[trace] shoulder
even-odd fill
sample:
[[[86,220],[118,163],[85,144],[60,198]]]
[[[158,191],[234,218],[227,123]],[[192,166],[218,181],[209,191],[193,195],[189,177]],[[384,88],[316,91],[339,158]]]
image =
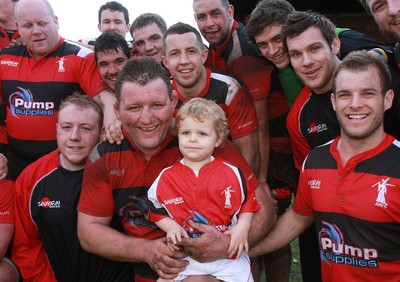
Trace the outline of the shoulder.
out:
[[[313,148],[309,154],[304,162],[303,167],[303,169],[310,169],[314,168],[321,169],[333,169],[337,168],[337,164],[335,159],[333,157],[330,152],[330,148],[333,142],[333,140],[331,141],[326,143],[320,146]]]
[[[93,50],[90,49],[76,42],[68,40],[64,40],[62,44],[60,46],[59,50],[62,54],[61,55],[65,56],[70,55],[74,55],[78,57],[85,58],[91,56],[95,55],[94,54]]]

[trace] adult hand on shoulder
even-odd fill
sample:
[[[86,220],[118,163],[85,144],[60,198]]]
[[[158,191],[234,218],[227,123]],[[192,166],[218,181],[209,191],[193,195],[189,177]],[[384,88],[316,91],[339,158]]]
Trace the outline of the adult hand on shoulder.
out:
[[[188,261],[184,260],[178,260],[178,258],[183,258],[188,255],[180,251],[172,250],[168,247],[165,237],[164,239],[160,239],[149,241],[150,245],[146,252],[145,257],[145,262],[149,264],[152,269],[157,272],[160,277],[166,279],[172,279],[176,277],[179,272],[183,271],[188,264]]]
[[[122,123],[118,120],[114,121],[116,122],[110,124],[105,133],[105,137],[109,143],[110,142],[112,144],[114,143],[121,144],[121,143],[124,138],[122,131]]]
[[[224,234],[211,225],[207,225],[190,221],[189,222],[190,226],[194,229],[203,234],[197,238],[182,238],[182,242],[177,242],[177,245],[182,246],[185,251],[189,256],[198,261],[203,262],[209,262],[228,257],[228,251],[230,240],[230,236]]]

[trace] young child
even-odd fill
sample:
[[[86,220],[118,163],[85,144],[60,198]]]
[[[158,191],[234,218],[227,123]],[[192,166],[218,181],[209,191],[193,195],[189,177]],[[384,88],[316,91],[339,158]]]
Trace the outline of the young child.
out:
[[[193,98],[179,110],[175,119],[175,126],[179,140],[179,146],[183,159],[162,171],[147,193],[152,206],[150,218],[156,225],[167,233],[167,239],[169,246],[173,249],[177,249],[176,243],[183,237],[199,237],[199,233],[189,227],[188,222],[190,220],[212,225],[222,232],[231,236],[228,252],[229,258],[207,263],[200,263],[189,257],[185,258],[190,262],[187,268],[172,280],[159,279],[158,281],[182,281],[189,276],[211,275],[223,281],[254,281],[251,274],[249,258],[246,253],[249,248],[247,239],[253,213],[259,209],[253,190],[250,190],[247,182],[240,169],[225,162],[221,158],[213,157],[214,148],[222,146],[229,133],[227,120],[223,111],[216,103],[202,98]]]

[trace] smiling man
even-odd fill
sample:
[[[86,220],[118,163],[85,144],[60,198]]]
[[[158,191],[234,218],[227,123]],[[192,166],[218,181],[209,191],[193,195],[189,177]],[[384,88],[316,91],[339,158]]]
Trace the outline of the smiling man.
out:
[[[153,13],[144,13],[137,17],[133,22],[131,26],[130,31],[131,35],[134,40],[134,44],[139,55],[142,56],[148,56],[153,57],[156,61],[161,62],[162,60],[162,54],[163,40],[164,34],[167,29],[167,25],[164,19],[160,15]]]
[[[380,30],[392,43],[396,43],[400,41],[400,25],[399,21],[400,15],[400,0],[358,0],[364,7],[368,13],[372,15]]]
[[[57,141],[58,149],[46,155],[25,169],[16,181],[15,188],[15,231],[12,257],[26,281],[110,281],[133,281],[133,276],[131,266],[120,262],[112,262],[84,251],[79,243],[77,235],[77,216],[76,209],[80,195],[84,166],[91,151],[98,142],[102,128],[103,112],[100,106],[96,102],[84,95],[75,94],[68,97],[60,106],[57,127]]]
[[[400,211],[398,203],[400,199],[400,166],[398,160],[400,156],[399,142],[384,132],[383,121],[385,111],[391,107],[394,93],[390,88],[390,73],[382,61],[372,56],[367,51],[358,51],[349,54],[335,72],[333,79],[333,92],[331,100],[340,124],[341,135],[330,142],[312,150],[304,163],[300,179],[298,192],[292,209],[282,216],[275,227],[261,243],[250,251],[257,254],[271,251],[295,238],[314,221],[319,242],[323,281],[378,281],[384,277],[386,281],[397,281],[400,274],[399,253],[400,245],[397,239],[400,232]]]
[[[94,54],[97,66],[101,77],[104,83],[113,91],[115,91],[115,83],[118,75],[127,61],[129,60],[131,54],[127,42],[121,35],[114,31],[110,30],[100,35],[97,39],[94,46]]]

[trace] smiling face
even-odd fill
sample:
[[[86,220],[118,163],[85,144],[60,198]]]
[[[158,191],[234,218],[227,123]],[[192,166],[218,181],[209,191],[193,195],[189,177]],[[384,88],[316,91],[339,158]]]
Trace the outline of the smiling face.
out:
[[[54,16],[49,6],[45,4],[45,2],[38,0],[28,0],[17,3],[15,13],[16,21],[19,31],[21,37],[36,59],[44,55],[54,49],[58,43],[59,39],[58,30],[59,28],[57,16]]]
[[[163,63],[168,69],[172,77],[176,82],[180,93],[185,96],[185,94],[190,93],[187,95],[195,96],[206,86],[206,74],[205,67],[203,66],[208,54],[206,49],[202,50],[197,40],[196,35],[192,32],[182,34],[171,34],[166,37],[165,42],[165,55],[163,59]]]
[[[147,159],[151,158],[159,149],[161,145],[168,135],[171,118],[177,102],[177,94],[173,92],[171,98],[169,97],[167,87],[162,79],[158,78],[145,85],[141,85],[131,82],[124,82],[120,92],[120,102],[115,105],[115,111],[117,118],[121,121],[124,128],[130,136],[135,144]]]
[[[224,43],[227,39],[230,33],[231,28],[233,23],[233,15],[234,11],[231,5],[227,8],[223,6],[221,0],[195,0],[193,4],[194,15],[198,28],[203,36],[209,43],[213,45],[218,46]]]
[[[181,152],[184,157],[184,164],[195,170],[200,169],[204,164],[209,163],[215,147],[217,147],[221,144],[221,140],[218,136],[214,124],[214,120],[209,118],[204,118],[201,122],[190,117],[186,117],[179,121],[179,131],[178,129],[179,147]]]
[[[97,64],[100,75],[103,81],[111,90],[115,91],[115,82],[118,74],[122,69],[125,64],[129,59],[122,50],[120,47],[118,51],[114,50],[109,50],[105,52],[97,52]]]
[[[297,74],[304,83],[316,93],[324,93],[328,91],[332,88],[332,80],[334,71],[340,62],[336,56],[340,49],[340,40],[336,37],[331,44],[329,44],[319,28],[312,26],[305,30],[305,31],[298,35],[287,39],[287,43],[288,51],[291,63]]]
[[[264,28],[262,32],[254,36],[255,41],[263,56],[274,64],[277,68],[282,69],[289,65],[290,61],[289,62],[289,57],[284,47],[281,34],[282,25],[278,24],[269,25]]]
[[[69,170],[78,170],[83,168],[88,157],[93,148],[99,141],[101,130],[101,123],[99,114],[93,108],[85,108],[71,104],[65,107],[59,112],[58,121],[56,128],[57,132],[57,144],[62,156],[65,168]]]
[[[137,51],[141,56],[149,56],[153,57],[156,61],[161,62],[162,54],[163,37],[163,33],[156,23],[151,23],[151,24],[138,28],[134,29],[132,33],[132,37],[134,38]]]
[[[382,93],[382,88],[378,71],[375,67],[370,66],[368,69],[356,71],[345,70],[341,70],[337,76],[336,81],[336,93],[331,96],[333,108],[335,109],[342,133],[342,138],[360,141],[360,140],[367,141],[373,144],[379,143],[384,133],[383,126],[384,112],[391,107],[393,98],[393,91],[390,90],[386,93]]]
[[[386,36],[395,43],[400,41],[400,0],[366,0],[366,3],[381,31]]]

